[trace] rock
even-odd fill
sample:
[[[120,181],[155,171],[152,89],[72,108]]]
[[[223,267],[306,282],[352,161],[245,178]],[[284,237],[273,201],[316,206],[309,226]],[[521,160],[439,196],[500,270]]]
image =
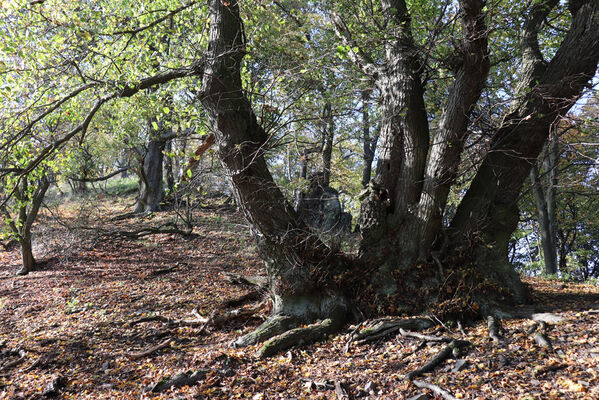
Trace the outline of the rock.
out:
[[[375,383],[371,381],[368,381],[364,387],[364,391],[365,391],[368,393],[373,393],[375,392],[377,388]]]
[[[536,313],[531,315],[533,320],[538,322],[553,323],[558,323],[564,321],[564,318],[554,314],[550,313]]]
[[[59,395],[60,390],[64,388],[66,384],[66,380],[65,378],[61,376],[57,376],[48,384],[42,395],[46,397],[55,397]]]
[[[351,232],[351,222],[352,218],[351,214],[344,212],[339,199],[339,192],[329,186],[324,185],[322,181],[322,174],[315,174],[310,179],[310,184],[307,192],[300,194],[296,206],[296,210],[305,223],[315,229],[323,233],[331,235],[335,235],[347,233]]]
[[[155,384],[149,386],[144,389],[144,392],[148,392],[157,393],[166,391],[171,388],[178,388],[184,386],[190,386],[195,384],[206,376],[206,371],[199,370],[197,371],[189,371],[184,373],[182,372],[177,374],[170,378],[164,378]]]

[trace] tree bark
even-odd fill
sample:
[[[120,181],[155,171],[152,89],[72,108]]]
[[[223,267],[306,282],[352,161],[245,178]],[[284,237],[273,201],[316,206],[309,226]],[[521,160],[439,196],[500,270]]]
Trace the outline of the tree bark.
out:
[[[256,333],[236,341],[237,345],[245,345],[266,339],[300,323],[322,318],[331,318],[335,321],[343,320],[347,307],[347,302],[338,289],[331,285],[321,275],[320,265],[333,266],[325,275],[335,270],[334,265],[341,265],[334,253],[307,228],[274,182],[264,159],[264,146],[268,138],[266,133],[260,125],[242,88],[240,65],[245,53],[243,26],[239,13],[239,5],[236,1],[230,2],[210,0],[211,14],[210,41],[206,67],[201,90],[201,101],[208,113],[216,140],[218,153],[227,176],[231,181],[237,203],[250,223],[270,279],[270,293],[273,303],[273,316]]]
[[[533,195],[536,205],[540,236],[544,259],[546,274],[557,274],[557,261],[555,241],[548,212],[549,208],[547,203],[549,199],[547,198],[546,193],[549,188],[543,189],[540,182],[538,166],[534,164],[530,173]]]
[[[366,89],[362,91],[362,131],[363,135],[362,139],[363,149],[363,158],[364,166],[362,172],[362,178],[361,182],[362,188],[366,189],[370,183],[372,171],[372,162],[373,164],[376,149],[376,145],[378,141],[378,133],[375,133],[375,137],[371,137],[370,132],[370,115],[369,111],[370,103],[371,89]]]
[[[31,237],[25,237],[23,238],[19,238],[19,243],[21,251],[22,257],[22,265],[21,269],[17,273],[17,275],[26,275],[34,270],[36,263],[33,255]]]
[[[164,198],[164,182],[163,178],[164,160],[164,153],[167,143],[174,135],[170,132],[165,131],[163,127],[159,126],[159,131],[150,130],[150,138],[144,156],[143,165],[140,171],[140,186],[138,198],[134,213],[145,213],[161,211]]]
[[[571,108],[595,74],[599,57],[599,6],[596,1],[577,2],[570,28],[553,59],[548,64],[541,58],[537,37],[539,27],[556,0],[534,4],[523,35],[523,63],[534,72],[521,87],[521,95],[515,101],[511,111],[493,136],[489,150],[467,192],[460,204],[451,224],[452,236],[455,243],[464,243],[465,238],[479,237],[485,245],[477,248],[474,252],[476,264],[484,275],[489,277],[501,286],[508,287],[516,300],[522,301],[526,300],[526,292],[519,278],[507,262],[507,250],[508,242],[518,220],[517,202],[523,184],[549,135],[551,126]]]

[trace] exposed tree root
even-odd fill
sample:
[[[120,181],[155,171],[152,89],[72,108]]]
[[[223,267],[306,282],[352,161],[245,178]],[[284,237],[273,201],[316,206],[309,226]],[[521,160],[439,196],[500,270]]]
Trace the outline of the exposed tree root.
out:
[[[451,342],[453,339],[449,337],[441,337],[430,335],[426,335],[414,332],[406,331],[400,327],[399,331],[402,336],[406,337],[410,337],[414,338],[419,339],[425,342]]]
[[[270,317],[255,330],[252,332],[235,340],[231,345],[234,347],[245,347],[259,343],[281,334],[299,325],[297,319],[286,315],[275,315]]]
[[[402,329],[406,330],[417,331],[423,330],[434,326],[434,322],[427,318],[382,318],[370,322],[364,325],[361,330],[356,333],[349,339],[358,343],[363,343],[381,338],[391,334],[396,334]]]
[[[312,324],[305,327],[295,328],[273,337],[264,343],[258,354],[259,358],[267,358],[277,353],[282,350],[292,347],[315,342],[324,339],[330,334],[337,330],[340,324],[335,322],[330,318],[317,323]]]
[[[17,355],[20,357],[15,360],[8,362],[0,367],[0,372],[3,372],[8,370],[24,362],[27,357],[26,352],[23,350],[12,350],[6,353],[9,355]]]
[[[129,354],[129,358],[134,359],[138,359],[146,357],[160,350],[170,347],[172,345],[172,341],[173,340],[169,339],[147,350],[140,352]]]
[[[432,391],[437,395],[442,397],[443,399],[448,400],[457,400],[457,398],[447,391],[436,385],[426,382],[417,380],[413,380],[412,383],[416,386],[423,389],[428,389]]]
[[[453,355],[459,354],[462,347],[465,347],[471,344],[470,342],[461,340],[452,340],[449,344],[438,353],[423,366],[407,374],[405,378],[407,380],[411,380],[415,377],[419,376],[434,369],[435,368],[448,358]]]
[[[189,371],[185,373],[179,373],[169,378],[165,378],[153,385],[149,386],[144,389],[145,392],[149,392],[156,393],[164,392],[172,388],[177,388],[185,386],[191,386],[197,384],[201,380],[205,378],[207,371],[203,370],[196,371]]]

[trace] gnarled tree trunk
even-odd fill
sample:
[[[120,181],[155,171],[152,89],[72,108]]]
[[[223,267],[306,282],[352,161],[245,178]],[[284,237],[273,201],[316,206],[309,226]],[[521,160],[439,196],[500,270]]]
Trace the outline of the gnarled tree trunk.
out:
[[[536,2],[531,8],[523,29],[522,56],[525,73],[514,104],[494,133],[490,146],[449,227],[443,227],[442,219],[450,187],[454,182],[463,147],[469,133],[470,115],[482,92],[489,69],[488,30],[485,21],[484,0],[459,0],[462,24],[461,59],[455,70],[455,78],[438,126],[431,130],[425,105],[422,61],[411,33],[411,18],[404,0],[381,0],[389,32],[384,65],[375,65],[357,45],[348,28],[339,17],[335,18],[337,32],[350,50],[349,55],[375,82],[381,93],[382,114],[379,155],[369,194],[362,206],[360,258],[351,261],[328,248],[306,227],[274,182],[263,156],[266,133],[258,123],[242,87],[240,70],[245,48],[244,35],[238,3],[211,0],[210,42],[202,88],[202,102],[209,114],[223,165],[232,183],[237,202],[251,225],[268,272],[274,315],[254,333],[239,340],[238,345],[250,344],[277,334],[296,324],[326,318],[341,322],[354,301],[351,291],[372,288],[379,302],[397,302],[404,290],[433,285],[464,273],[485,312],[507,300],[526,301],[527,293],[519,277],[507,262],[508,242],[518,220],[517,202],[523,183],[547,138],[551,125],[573,105],[594,75],[599,59],[599,5],[593,0],[571,3],[572,24],[560,48],[550,62],[545,63],[538,48],[537,33],[557,0]],[[476,290],[481,285],[494,285],[495,292]],[[436,300],[420,293],[419,304]]]
[[[225,171],[232,184],[237,204],[250,223],[270,279],[270,292],[273,303],[273,316],[254,333],[238,340],[236,345],[245,345],[264,340],[299,324],[322,318],[331,318],[337,324],[343,321],[348,303],[336,286],[326,279],[326,275],[335,272],[335,266],[343,267],[341,260],[311,232],[298,216],[274,182],[266,164],[263,152],[268,135],[260,125],[242,88],[240,69],[245,50],[243,27],[239,14],[239,6],[237,2],[226,3],[219,0],[212,0],[209,54],[201,89],[201,100],[209,115],[216,139],[217,149]],[[326,272],[320,269],[322,265],[330,266]]]

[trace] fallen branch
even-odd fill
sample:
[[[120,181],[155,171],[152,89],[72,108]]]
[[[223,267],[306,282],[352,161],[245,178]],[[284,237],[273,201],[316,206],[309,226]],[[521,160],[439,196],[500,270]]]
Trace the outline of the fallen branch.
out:
[[[349,400],[349,396],[347,392],[341,383],[342,382],[336,381],[335,384],[335,393],[338,400]]]
[[[251,302],[261,299],[264,295],[264,291],[261,287],[248,293],[232,299],[227,300],[222,303],[222,307],[227,308],[233,307],[237,307],[245,304]]]
[[[163,316],[157,315],[152,315],[154,316],[150,316],[142,317],[133,321],[130,321],[127,325],[131,327],[141,323],[159,321],[157,322],[161,322],[169,324],[169,325],[174,324],[174,320],[168,318]]]
[[[471,343],[467,341],[459,340],[452,340],[449,344],[438,353],[423,366],[407,374],[405,378],[407,380],[411,380],[415,377],[419,376],[434,369],[435,368],[448,358],[457,352],[459,352],[461,348],[470,345]]]
[[[411,382],[416,386],[422,389],[428,389],[432,391],[437,395],[441,396],[443,399],[448,400],[457,400],[457,398],[447,391],[436,385],[427,382],[415,380]]]
[[[548,337],[544,334],[540,332],[535,332],[533,336],[533,339],[538,346],[542,348],[547,348],[551,350],[552,349],[552,345]]]
[[[155,276],[159,275],[163,275],[174,271],[176,270],[178,265],[175,265],[173,266],[161,269],[158,269],[151,272],[151,275]]]
[[[167,339],[167,340],[147,350],[140,352],[128,354],[129,358],[134,359],[138,359],[146,357],[158,351],[166,348],[171,346],[173,342],[172,341],[171,339]]]

